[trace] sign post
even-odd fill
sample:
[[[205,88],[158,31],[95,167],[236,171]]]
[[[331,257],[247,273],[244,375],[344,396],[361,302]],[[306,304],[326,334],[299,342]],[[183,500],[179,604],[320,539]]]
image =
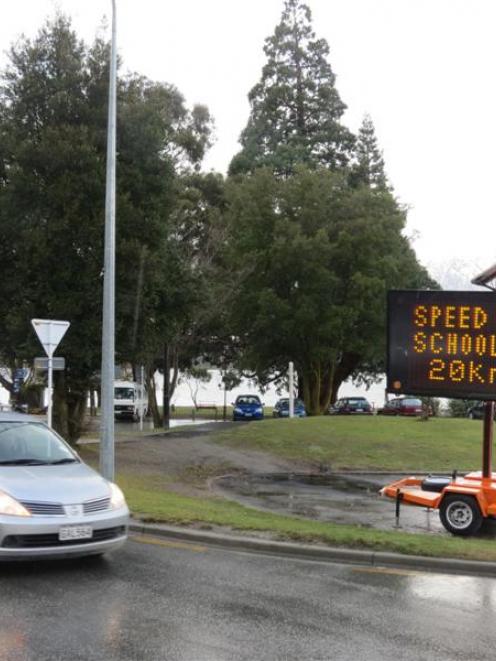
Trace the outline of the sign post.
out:
[[[70,322],[64,321],[54,320],[32,319],[31,322],[36,333],[48,357],[48,408],[47,421],[50,428],[52,427],[53,373],[53,354],[68,329]]]
[[[140,372],[141,395],[140,395],[139,418],[139,427],[140,431],[143,431],[144,406],[145,379],[144,378],[144,367],[145,366],[141,365]]]
[[[292,361],[289,364],[289,417],[292,418],[294,417],[294,365]]]

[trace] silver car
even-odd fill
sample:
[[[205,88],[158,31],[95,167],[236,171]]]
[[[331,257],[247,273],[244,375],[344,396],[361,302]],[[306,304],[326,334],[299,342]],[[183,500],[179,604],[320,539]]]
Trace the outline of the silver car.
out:
[[[0,560],[31,558],[75,556],[102,554],[120,547],[127,540],[129,513],[123,494],[116,485],[106,480],[84,463],[65,441],[35,417],[3,411],[0,415]]]

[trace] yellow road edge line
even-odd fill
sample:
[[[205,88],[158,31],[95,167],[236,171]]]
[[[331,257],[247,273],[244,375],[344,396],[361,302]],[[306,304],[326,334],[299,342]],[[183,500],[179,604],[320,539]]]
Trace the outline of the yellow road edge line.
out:
[[[186,542],[174,541],[170,541],[151,536],[143,535],[138,535],[132,534],[130,536],[130,540],[136,542],[145,544],[156,545],[164,547],[188,550],[196,552],[206,552],[209,547],[192,544]]]
[[[399,569],[383,567],[377,567],[365,568],[355,567],[351,570],[354,572],[364,573],[381,574],[401,575],[406,576],[416,576],[423,575],[427,572],[417,571],[415,570]]]

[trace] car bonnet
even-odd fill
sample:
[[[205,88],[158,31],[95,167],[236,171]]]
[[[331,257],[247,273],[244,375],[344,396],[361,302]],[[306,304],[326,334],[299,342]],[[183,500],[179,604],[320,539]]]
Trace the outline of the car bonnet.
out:
[[[88,466],[83,463],[74,463],[76,464],[29,466],[0,466],[0,489],[18,500],[42,502],[55,502],[65,504],[81,503],[91,500],[110,496],[110,491],[107,481]]]

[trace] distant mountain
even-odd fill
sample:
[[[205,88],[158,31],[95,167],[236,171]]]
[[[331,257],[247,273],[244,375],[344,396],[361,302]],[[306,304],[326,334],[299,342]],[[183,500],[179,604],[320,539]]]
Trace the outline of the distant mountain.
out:
[[[426,266],[431,276],[446,290],[481,290],[481,288],[471,283],[472,279],[491,266],[491,264],[485,263],[479,263],[474,260],[453,259],[442,262],[431,263]]]

